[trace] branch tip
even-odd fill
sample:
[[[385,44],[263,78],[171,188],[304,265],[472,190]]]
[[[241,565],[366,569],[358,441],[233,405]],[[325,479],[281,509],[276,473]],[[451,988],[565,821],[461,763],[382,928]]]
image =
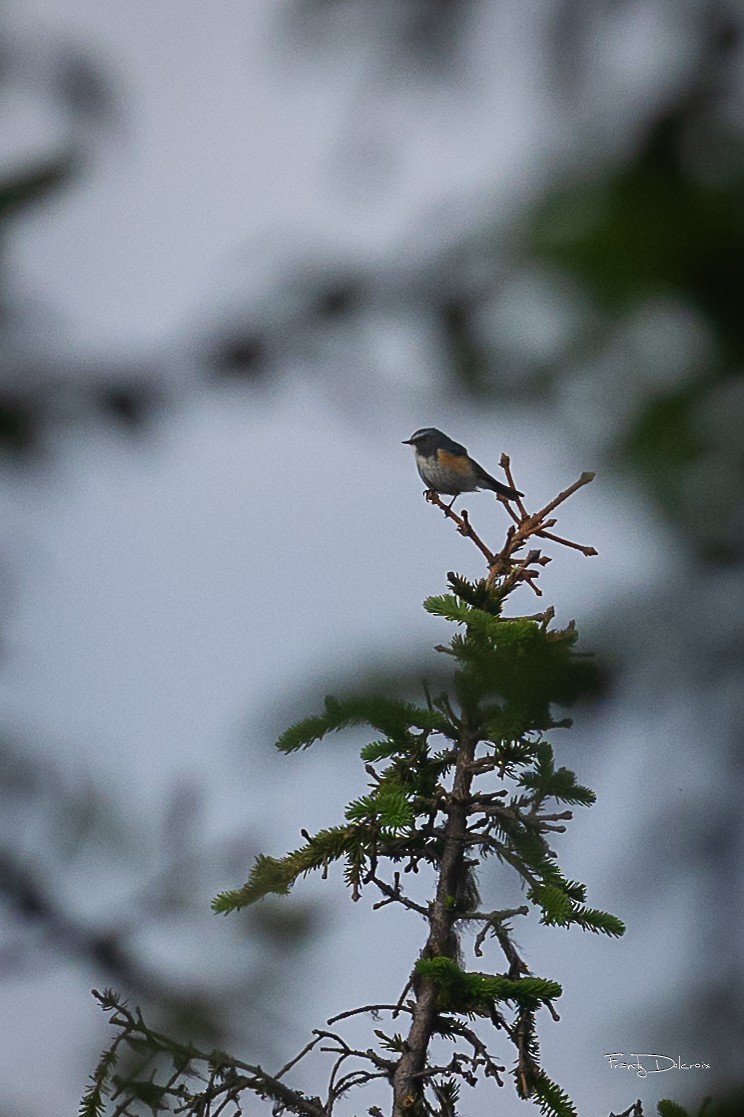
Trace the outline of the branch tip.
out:
[[[521,498],[516,502],[520,511],[518,516],[511,502],[504,502],[513,521],[506,529],[504,544],[499,551],[493,553],[473,528],[467,508],[455,513],[453,508],[454,500],[446,505],[435,490],[425,490],[425,499],[439,508],[447,518],[452,520],[459,534],[470,539],[486,560],[488,571],[486,582],[505,595],[520,584],[526,584],[538,596],[543,595],[535,583],[539,572],[534,567],[547,565],[551,560],[550,556],[544,556],[539,548],[532,548],[524,558],[517,555],[532,538],[546,539],[561,546],[578,551],[587,557],[596,556],[599,552],[592,546],[576,542],[552,532],[558,518],[550,514],[579,489],[594,480],[596,473],[585,470],[575,482],[567,487],[538,511],[531,514],[527,512]],[[503,453],[499,463],[505,471],[510,485],[517,488],[511,473],[509,456]]]

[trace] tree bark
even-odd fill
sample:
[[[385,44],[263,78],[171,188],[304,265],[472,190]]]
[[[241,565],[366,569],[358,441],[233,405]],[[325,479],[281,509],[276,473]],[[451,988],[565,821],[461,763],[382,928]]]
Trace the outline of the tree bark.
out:
[[[479,737],[463,727],[458,747],[452,790],[448,796],[447,819],[444,829],[444,844],[435,899],[429,909],[429,933],[420,957],[427,958],[446,956],[455,959],[457,946],[454,928],[458,915],[455,899],[460,895],[465,868],[464,863],[473,772],[472,766]],[[438,1010],[436,985],[431,978],[414,977],[413,986],[415,1001],[412,1014],[412,1023],[405,1041],[405,1049],[398,1063],[393,1079],[394,1102],[393,1117],[416,1117],[423,1112],[420,1102],[425,1082],[423,1075]]]

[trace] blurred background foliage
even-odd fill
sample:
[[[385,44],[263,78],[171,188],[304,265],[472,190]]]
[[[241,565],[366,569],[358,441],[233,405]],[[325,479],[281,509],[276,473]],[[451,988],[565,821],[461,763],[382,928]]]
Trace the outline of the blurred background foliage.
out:
[[[535,50],[555,113],[572,142],[538,167],[521,204],[502,213],[485,190],[458,231],[427,229],[426,252],[364,264],[340,259],[334,249],[314,259],[298,244],[258,302],[236,309],[189,337],[200,364],[194,383],[176,384],[158,361],[82,360],[13,290],[7,266],[0,287],[0,438],[5,472],[33,471],[49,460],[56,439],[94,422],[139,435],[154,421],[163,423],[184,391],[243,384],[246,395],[271,385],[297,355],[340,371],[359,343],[394,306],[403,330],[427,331],[435,357],[433,383],[443,398],[472,399],[484,410],[514,403],[550,412],[563,437],[580,436],[605,474],[640,485],[675,550],[674,579],[596,619],[592,639],[604,665],[608,691],[622,691],[637,713],[667,705],[687,712],[708,742],[711,766],[697,797],[658,814],[647,837],[651,848],[666,849],[665,887],[683,889],[695,874],[698,911],[694,969],[658,1010],[716,1049],[720,1068],[741,1066],[738,1042],[744,1023],[741,860],[742,712],[744,691],[742,502],[744,391],[744,12],[737,0],[685,3],[558,0],[549,6]],[[240,941],[222,981],[156,980],[141,941],[143,921],[187,924],[214,884],[216,862],[239,879],[249,859],[250,835],[238,851],[198,846],[198,791],[179,787],[148,835],[137,832],[113,789],[64,779],[8,733],[1,750],[4,823],[0,851],[3,932],[2,973],[37,965],[38,951],[85,960],[93,978],[158,1007],[164,1027],[198,1030],[220,1043],[232,1038],[229,1005],[263,1001],[267,960],[313,928],[313,911],[258,912],[262,942],[253,967],[246,968]],[[276,33],[283,50],[302,57],[364,39],[379,62],[378,85],[393,79],[437,89],[452,81],[464,63],[461,44],[479,5],[425,0],[365,3],[360,0],[308,0],[279,10]],[[7,229],[79,184],[88,172],[92,134],[115,131],[116,114],[127,111],[98,63],[61,44],[42,59],[27,54],[8,32],[3,40],[0,85],[21,81],[42,87],[59,117],[59,144],[0,171],[0,220]],[[625,122],[600,98],[606,54],[620,12],[674,23],[676,42],[671,78],[659,59],[659,79]],[[119,859],[149,866],[149,884],[123,897],[104,926],[87,922],[79,897],[64,887],[69,866],[85,857],[98,859],[109,875]],[[347,683],[367,680],[379,665],[362,663]],[[637,912],[643,909],[643,880],[635,884]],[[417,680],[418,664],[409,663],[402,675]]]

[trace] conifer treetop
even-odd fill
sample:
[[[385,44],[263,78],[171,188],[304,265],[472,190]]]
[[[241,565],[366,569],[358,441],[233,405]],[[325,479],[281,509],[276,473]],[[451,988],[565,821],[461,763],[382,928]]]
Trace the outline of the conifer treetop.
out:
[[[97,995],[119,1033],[100,1061],[82,1105],[83,1117],[138,1113],[168,1106],[189,1117],[240,1112],[246,1093],[267,1100],[273,1114],[332,1117],[361,1112],[358,1098],[344,1108],[344,1099],[366,1087],[377,1091],[365,1111],[373,1117],[456,1117],[461,1090],[505,1087],[510,1079],[519,1097],[531,1100],[545,1117],[576,1117],[573,1102],[541,1066],[537,1019],[557,1022],[561,984],[535,973],[514,939],[513,921],[533,917],[546,927],[584,930],[614,938],[625,932],[620,918],[587,905],[586,887],[561,869],[553,845],[571,821],[574,808],[592,806],[595,794],[555,759],[552,735],[572,722],[557,711],[597,688],[593,660],[576,651],[576,626],[555,627],[552,607],[531,616],[504,617],[503,602],[523,584],[539,595],[538,574],[549,558],[530,544],[539,539],[593,556],[596,550],[554,534],[556,508],[594,477],[587,472],[537,512],[530,515],[520,501],[500,550],[491,550],[473,528],[466,510],[456,513],[431,492],[427,497],[485,557],[487,572],[478,582],[450,572],[447,591],[426,599],[425,609],[455,626],[449,641],[436,649],[452,661],[451,685],[420,703],[388,695],[327,697],[323,709],[284,731],[276,746],[288,756],[355,726],[367,726],[371,737],[360,752],[366,786],[347,806],[339,822],[314,834],[301,830],[302,843],[284,856],[258,855],[244,885],[223,892],[212,901],[215,912],[226,914],[273,896],[286,896],[300,879],[317,871],[324,877],[339,865],[354,902],[372,895],[374,911],[394,905],[424,925],[423,943],[399,995],[387,993],[390,974],[380,973],[380,1000],[336,1013],[276,1074],[219,1052],[203,1053],[150,1030],[140,1014],[111,993]],[[481,898],[477,871],[492,860],[521,886],[524,903],[506,907],[498,894]],[[307,1060],[322,1055],[332,1060],[323,1097],[303,1091],[299,1078]],[[354,1046],[344,1035],[344,1025],[352,1018],[369,1021],[369,1043]],[[134,1056],[126,1075],[116,1069],[122,1050]],[[501,460],[510,486],[516,488],[507,457]],[[377,1104],[381,1086],[388,1091],[389,1108]],[[626,1112],[643,1117],[640,1102]]]

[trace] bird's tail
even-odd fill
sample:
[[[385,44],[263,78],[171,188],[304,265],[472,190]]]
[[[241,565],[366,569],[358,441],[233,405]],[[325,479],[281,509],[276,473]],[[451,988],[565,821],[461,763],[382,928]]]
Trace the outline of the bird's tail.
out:
[[[525,495],[522,492],[505,485],[500,482],[493,479],[493,488],[496,493],[508,499],[514,500]]]

